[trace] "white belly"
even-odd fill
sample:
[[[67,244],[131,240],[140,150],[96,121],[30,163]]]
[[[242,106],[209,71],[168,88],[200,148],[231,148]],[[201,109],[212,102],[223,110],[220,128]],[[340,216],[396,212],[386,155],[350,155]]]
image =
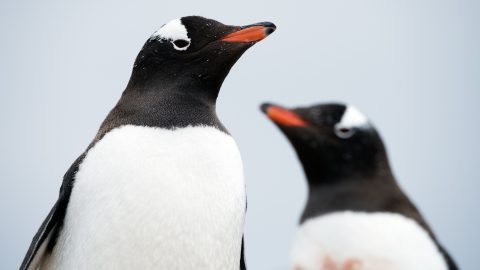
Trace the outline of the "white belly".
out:
[[[297,270],[424,270],[428,269],[435,270],[447,270],[447,266],[443,257],[425,230],[414,221],[398,214],[388,213],[372,213],[350,212],[346,211],[334,213],[311,219],[302,224],[297,232],[292,252],[291,268]]]
[[[42,269],[217,269],[239,269],[246,202],[242,163],[238,149],[232,137],[212,127],[187,127],[173,131],[157,128],[133,126],[123,126],[110,132],[90,150],[80,166],[69,203],[64,226],[53,252]]]

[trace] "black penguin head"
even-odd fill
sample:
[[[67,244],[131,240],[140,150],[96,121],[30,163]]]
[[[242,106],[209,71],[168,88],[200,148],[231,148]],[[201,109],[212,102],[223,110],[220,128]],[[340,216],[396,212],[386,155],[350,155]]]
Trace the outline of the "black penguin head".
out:
[[[268,116],[283,132],[293,145],[303,165],[310,182],[316,182],[329,181],[346,178],[362,178],[379,174],[390,173],[384,146],[379,135],[366,117],[354,107],[342,104],[323,104],[302,108],[297,108],[290,110],[277,106],[264,103],[261,108]]]
[[[225,25],[217,21],[197,16],[190,16],[173,20],[165,24],[148,39],[137,57],[129,84],[129,88],[152,89],[164,89],[170,87],[192,89],[203,89],[214,97],[216,97],[223,81],[231,68],[238,59],[247,49],[273,32],[276,28],[274,24],[266,22],[241,27]]]

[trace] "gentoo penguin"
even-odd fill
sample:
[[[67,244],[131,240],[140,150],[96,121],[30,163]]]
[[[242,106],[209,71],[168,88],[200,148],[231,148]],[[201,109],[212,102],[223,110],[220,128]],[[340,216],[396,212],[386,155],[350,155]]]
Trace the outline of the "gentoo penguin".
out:
[[[275,105],[263,104],[261,108],[286,136],[293,146],[303,166],[309,187],[308,198],[293,245],[291,256],[291,268],[297,270],[435,270],[457,269],[455,263],[436,239],[432,231],[417,209],[398,186],[390,168],[385,148],[378,133],[365,115],[352,106],[340,104],[322,104],[314,106],[289,110]]]
[[[58,200],[35,236],[20,269],[234,269],[245,268],[243,257],[243,231],[246,206],[246,199],[241,158],[235,142],[217,117],[215,109],[216,100],[222,83],[233,65],[248,48],[274,31],[275,25],[267,22],[241,27],[225,25],[214,20],[196,16],[190,16],[174,20],[164,25],[148,39],[136,58],[130,80],[119,101],[105,119],[93,141],[65,174]]]

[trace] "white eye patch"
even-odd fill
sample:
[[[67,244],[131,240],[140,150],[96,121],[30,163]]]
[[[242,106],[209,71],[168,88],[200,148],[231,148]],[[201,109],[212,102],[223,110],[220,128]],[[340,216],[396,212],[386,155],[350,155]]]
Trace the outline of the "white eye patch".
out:
[[[367,126],[368,124],[368,118],[357,109],[353,106],[349,105],[344,112],[342,117],[340,121],[335,125],[338,125],[345,128],[360,127]]]
[[[353,128],[365,128],[369,126],[368,118],[357,109],[353,106],[349,105],[345,110],[341,119],[335,126],[335,133],[341,138],[346,138],[351,137],[354,133]]]
[[[181,19],[175,19],[164,25],[151,36],[151,39],[156,39],[161,42],[165,41],[169,41],[173,45],[174,49],[181,51],[187,50],[191,43],[191,39],[188,37],[188,33],[186,27],[182,24]]]

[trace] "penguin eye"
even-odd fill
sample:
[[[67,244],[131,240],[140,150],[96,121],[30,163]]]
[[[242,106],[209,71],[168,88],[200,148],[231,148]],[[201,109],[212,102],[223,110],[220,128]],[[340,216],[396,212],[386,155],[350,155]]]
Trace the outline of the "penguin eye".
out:
[[[335,133],[339,138],[344,139],[352,137],[355,132],[356,131],[352,128],[345,127],[339,126],[335,126],[335,130],[334,128]]]
[[[175,49],[185,50],[190,44],[190,41],[182,39],[178,39],[178,40],[173,41],[173,46],[174,44]]]

